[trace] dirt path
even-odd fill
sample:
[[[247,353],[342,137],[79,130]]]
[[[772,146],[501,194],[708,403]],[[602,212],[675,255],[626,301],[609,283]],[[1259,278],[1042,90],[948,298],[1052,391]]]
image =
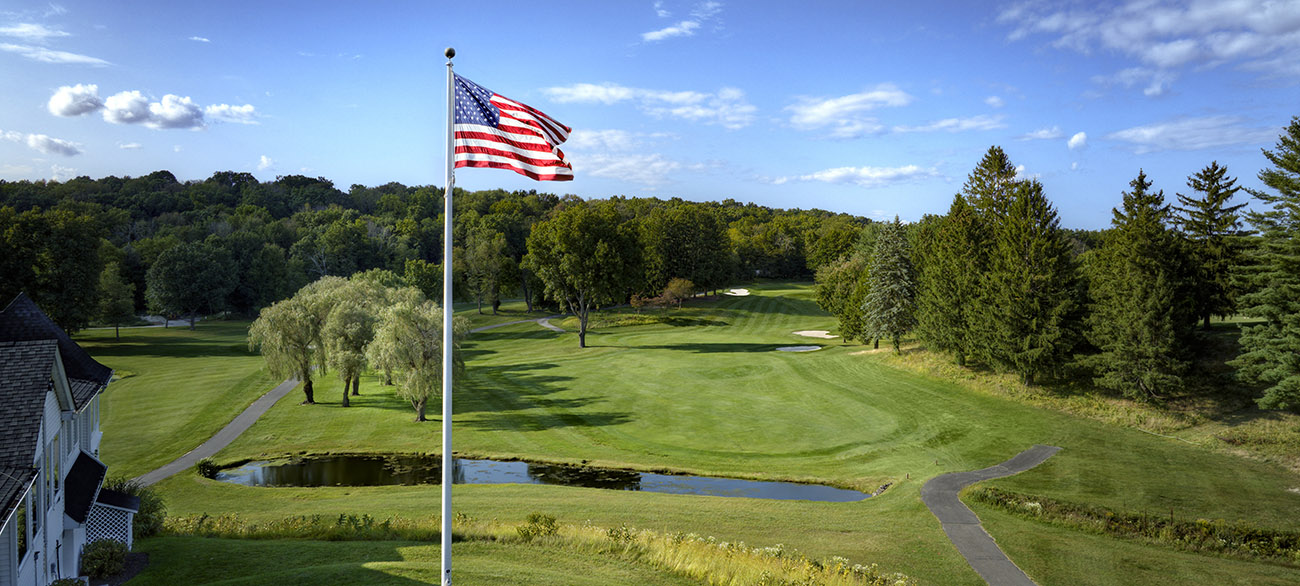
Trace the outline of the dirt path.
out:
[[[982,527],[977,516],[958,499],[960,489],[976,482],[1009,476],[1034,468],[1062,449],[1054,446],[1036,445],[1003,463],[980,470],[945,474],[930,479],[921,489],[921,496],[926,505],[941,523],[945,533],[970,565],[991,586],[1032,586],[1036,584],[1002,552],[995,542]]]

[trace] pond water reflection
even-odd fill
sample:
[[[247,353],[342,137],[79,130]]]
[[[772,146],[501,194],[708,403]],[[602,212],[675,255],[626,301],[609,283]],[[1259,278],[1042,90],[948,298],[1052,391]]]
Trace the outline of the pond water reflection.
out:
[[[650,492],[787,500],[805,500],[827,502],[851,502],[868,498],[866,493],[821,485],[657,474],[591,467],[509,461],[462,459],[454,459],[453,479],[454,484],[542,484]],[[436,457],[366,455],[336,455],[271,462],[252,462],[240,467],[223,470],[216,475],[216,480],[250,486],[366,486],[440,484],[440,459]]]

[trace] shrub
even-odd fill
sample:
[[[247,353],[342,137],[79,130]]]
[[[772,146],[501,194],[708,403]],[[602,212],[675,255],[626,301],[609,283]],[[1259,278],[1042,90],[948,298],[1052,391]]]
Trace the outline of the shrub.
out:
[[[79,578],[63,578],[50,583],[50,586],[86,586],[86,582]]]
[[[161,496],[154,488],[142,485],[134,480],[120,476],[113,476],[105,480],[102,487],[138,497],[141,501],[139,511],[134,515],[133,524],[133,536],[137,539],[156,535],[162,530],[166,517],[166,506]]]
[[[195,463],[195,470],[197,474],[205,478],[211,479],[215,479],[216,476],[220,469],[211,458],[204,458]]]
[[[516,527],[517,533],[526,541],[530,541],[536,537],[553,535],[558,531],[558,526],[555,516],[535,512],[529,514],[526,519],[526,523]]]
[[[94,578],[104,578],[118,574],[124,570],[127,550],[125,543],[110,539],[100,539],[87,544],[82,552],[81,567],[83,573]]]

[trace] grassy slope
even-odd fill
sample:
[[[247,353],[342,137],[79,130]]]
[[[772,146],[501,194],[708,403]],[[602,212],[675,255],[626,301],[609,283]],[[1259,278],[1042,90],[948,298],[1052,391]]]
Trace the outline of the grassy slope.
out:
[[[979,583],[918,499],[919,483],[935,474],[992,465],[1037,442],[1066,448],[1041,468],[997,483],[1007,488],[1120,508],[1176,509],[1180,516],[1243,519],[1275,527],[1292,527],[1300,514],[1300,496],[1284,489],[1300,483],[1282,468],[1214,453],[1126,429],[1030,407],[888,367],[860,347],[795,337],[791,330],[832,328],[832,321],[812,304],[804,287],[755,287],[756,295],[673,312],[673,324],[614,328],[589,334],[590,349],[578,350],[574,334],[555,334],[526,323],[473,335],[466,349],[472,375],[456,398],[458,452],[562,461],[590,460],[608,465],[766,478],[818,479],[870,489],[887,480],[899,483],[882,497],[849,505],[756,501],[529,486],[457,486],[457,509],[474,516],[519,519],[532,510],[551,512],[565,521],[689,531],[762,545],[780,542],[816,556],[841,555],[858,562],[874,562],[937,583]],[[410,409],[370,380],[357,407],[345,410],[331,403],[304,408],[285,400],[220,457],[229,460],[304,451],[380,451],[431,452],[437,450],[437,423],[412,424]],[[373,515],[425,516],[437,510],[437,490],[431,487],[284,489],[248,489],[202,480],[189,475],[163,484],[174,513],[234,512],[261,518],[303,513],[367,512]],[[1159,548],[1096,538],[1090,547],[1098,557],[1134,550],[1166,561],[1148,573],[1136,568],[1133,580],[1163,583],[1195,578],[1205,563],[1216,566],[1225,560],[1178,556]],[[1071,564],[1059,564],[1053,551],[1031,548],[1011,555],[1032,573],[1059,566],[1042,583],[1070,583]],[[828,343],[829,349],[809,354],[776,353],[772,347],[800,343]],[[337,384],[324,381],[317,397],[337,402]],[[1259,576],[1278,572],[1300,580],[1300,571],[1270,568]],[[1258,564],[1231,563],[1247,576]]]
[[[346,585],[406,585],[438,583],[440,558],[438,545],[415,542],[324,542],[293,540],[256,541],[175,537],[141,540],[136,548],[150,554],[150,568],[130,582],[134,585],[209,584]],[[636,584],[648,586],[685,586],[696,582],[629,562],[595,556],[578,558],[561,549],[526,545],[473,542],[456,544],[453,549],[456,584],[513,586],[517,584],[595,586],[614,584]]]
[[[101,400],[102,454],[113,474],[139,475],[167,463],[201,444],[276,383],[264,370],[261,356],[248,351],[246,337],[248,322],[201,322],[193,333],[184,327],[158,328],[122,328],[120,340],[115,340],[112,329],[82,331],[76,341],[99,361],[113,369],[120,380],[112,382]]]

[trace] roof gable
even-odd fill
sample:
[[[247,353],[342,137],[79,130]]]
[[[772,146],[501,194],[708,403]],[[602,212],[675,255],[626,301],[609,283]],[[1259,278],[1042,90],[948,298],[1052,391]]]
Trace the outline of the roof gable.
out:
[[[43,340],[53,340],[57,342],[64,369],[72,391],[74,402],[77,410],[81,409],[111,380],[112,370],[96,361],[43,313],[31,298],[20,292],[0,314],[0,342],[9,342]]]
[[[30,468],[38,447],[39,436],[47,393],[50,392],[56,360],[57,342],[52,340],[17,342],[0,342],[0,401],[5,406],[0,411],[0,466]]]

